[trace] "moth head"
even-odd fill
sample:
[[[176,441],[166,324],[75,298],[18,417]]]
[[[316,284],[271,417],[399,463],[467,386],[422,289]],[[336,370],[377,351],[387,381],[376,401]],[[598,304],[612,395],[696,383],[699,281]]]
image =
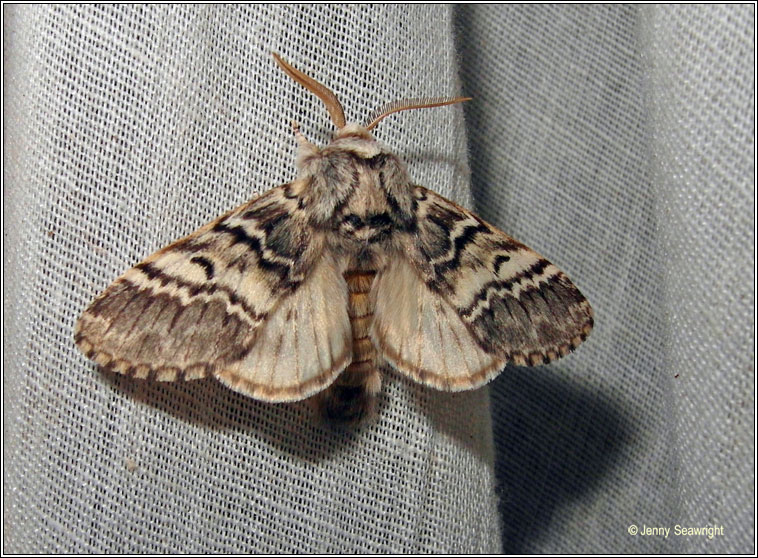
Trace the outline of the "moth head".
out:
[[[276,53],[272,53],[273,57],[286,74],[321,99],[325,104],[332,121],[337,128],[338,132],[346,126],[344,111],[341,104],[334,93],[328,88],[295,68],[281,58]],[[429,108],[454,104],[471,100],[471,97],[426,97],[422,98],[403,99],[388,103],[373,112],[367,122],[363,127],[366,131],[370,131],[384,118],[394,113],[406,110],[424,108]]]

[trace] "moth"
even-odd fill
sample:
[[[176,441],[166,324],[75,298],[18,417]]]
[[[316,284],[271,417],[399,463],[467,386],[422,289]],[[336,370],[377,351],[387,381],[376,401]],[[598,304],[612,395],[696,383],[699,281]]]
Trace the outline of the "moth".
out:
[[[332,91],[273,54],[283,71],[322,100],[336,128],[332,142],[322,148],[310,143],[293,123],[298,149],[296,179],[261,195],[153,254],[120,277],[92,302],[75,325],[75,341],[80,350],[102,367],[134,378],[171,381],[213,377],[235,391],[266,402],[290,402],[312,398],[324,416],[337,422],[353,423],[370,414],[381,385],[380,368],[386,363],[416,381],[441,390],[456,391],[478,388],[496,376],[508,362],[526,366],[547,363],[570,353],[588,336],[594,323],[590,303],[559,269],[530,249],[462,207],[411,181],[403,161],[373,138],[371,131],[384,117],[402,110],[442,106],[469,100],[461,97],[410,99],[387,104],[364,126],[346,123],[343,108]]]

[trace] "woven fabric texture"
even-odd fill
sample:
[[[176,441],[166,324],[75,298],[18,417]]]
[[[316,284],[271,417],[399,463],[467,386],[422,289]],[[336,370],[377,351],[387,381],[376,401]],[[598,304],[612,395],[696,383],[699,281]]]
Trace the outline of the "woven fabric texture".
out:
[[[459,552],[754,552],[754,7],[494,6],[14,6],[4,6],[4,552],[90,552]],[[270,405],[241,396],[210,380],[172,385],[135,381],[101,372],[74,348],[72,326],[89,301],[122,272],[162,246],[294,175],[293,118],[311,141],[324,145],[333,131],[322,103],[283,74],[271,59],[272,50],[332,89],[345,106],[348,120],[362,122],[375,107],[398,98],[466,94],[476,98],[464,106],[405,112],[381,121],[375,136],[405,159],[414,180],[470,208],[547,257],[566,272],[594,305],[596,329],[576,353],[546,367],[510,367],[487,388],[453,395],[424,388],[393,372],[385,377],[377,419],[353,432],[335,432],[313,421],[307,404]],[[629,534],[633,528],[670,528],[669,534]],[[676,534],[675,527],[713,529],[710,534]]]

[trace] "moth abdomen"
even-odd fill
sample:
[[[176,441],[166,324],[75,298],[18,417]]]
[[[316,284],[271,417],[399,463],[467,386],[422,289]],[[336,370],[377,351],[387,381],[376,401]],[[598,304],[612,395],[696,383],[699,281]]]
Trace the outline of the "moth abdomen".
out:
[[[348,291],[348,313],[352,334],[352,360],[350,364],[331,386],[317,397],[317,404],[323,417],[334,423],[343,424],[353,424],[359,422],[372,414],[375,406],[375,398],[381,387],[381,376],[377,368],[377,357],[376,350],[370,337],[370,330],[373,319],[373,309],[370,297],[370,292],[376,274],[375,270],[353,269],[344,273]]]

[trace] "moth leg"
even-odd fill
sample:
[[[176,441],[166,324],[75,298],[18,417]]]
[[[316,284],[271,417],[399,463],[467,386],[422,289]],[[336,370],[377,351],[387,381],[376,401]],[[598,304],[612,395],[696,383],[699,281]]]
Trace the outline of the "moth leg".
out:
[[[303,145],[309,143],[305,137],[301,132],[299,124],[294,120],[291,120],[291,124],[296,140],[299,145]]]

